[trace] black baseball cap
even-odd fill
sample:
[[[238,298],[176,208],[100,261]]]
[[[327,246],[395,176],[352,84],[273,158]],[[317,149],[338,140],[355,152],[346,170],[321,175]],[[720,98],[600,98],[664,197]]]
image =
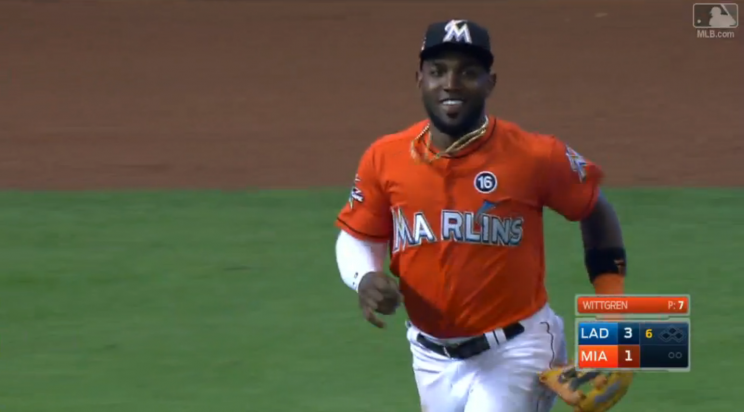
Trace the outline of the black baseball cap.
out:
[[[482,26],[470,20],[453,19],[453,20],[432,23],[427,28],[422,47],[419,55],[421,62],[434,55],[442,50],[450,48],[462,50],[472,54],[484,63],[485,66],[489,68],[492,66],[494,59],[491,49],[490,36],[488,30]]]

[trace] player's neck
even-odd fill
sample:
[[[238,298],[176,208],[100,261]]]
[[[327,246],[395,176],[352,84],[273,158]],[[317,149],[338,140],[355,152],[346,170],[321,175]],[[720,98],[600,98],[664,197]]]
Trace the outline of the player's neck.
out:
[[[438,150],[445,150],[464,137],[469,136],[477,130],[481,129],[488,120],[485,114],[481,116],[480,120],[465,132],[454,135],[448,134],[438,129],[433,125],[430,126],[430,140],[431,146]]]

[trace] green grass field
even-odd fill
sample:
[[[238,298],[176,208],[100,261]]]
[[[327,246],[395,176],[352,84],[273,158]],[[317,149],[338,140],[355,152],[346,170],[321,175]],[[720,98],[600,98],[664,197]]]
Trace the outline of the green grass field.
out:
[[[187,412],[192,411],[413,412],[419,410],[403,328],[404,313],[389,320],[390,328],[382,332],[366,324],[357,312],[354,294],[343,285],[335,268],[333,218],[348,195],[345,191],[224,193],[208,192],[83,194],[69,193],[0,193],[0,256],[3,268],[0,278],[0,410],[18,412]],[[744,365],[742,306],[744,263],[741,248],[744,244],[744,191],[706,190],[616,190],[608,192],[622,218],[630,259],[628,293],[691,293],[693,301],[693,372],[685,374],[646,374],[639,376],[625,401],[612,411],[653,412],[733,411],[738,409],[736,381]],[[583,266],[578,228],[551,215],[548,220],[549,286],[553,306],[563,315],[573,335],[573,298],[576,293],[592,293]]]

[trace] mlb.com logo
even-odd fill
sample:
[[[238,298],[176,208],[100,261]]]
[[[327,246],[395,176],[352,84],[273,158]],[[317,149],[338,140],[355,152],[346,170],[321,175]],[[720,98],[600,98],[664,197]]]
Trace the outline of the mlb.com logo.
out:
[[[693,26],[697,31],[697,38],[721,38],[732,39],[736,36],[734,29],[738,28],[739,24],[739,11],[738,4],[734,3],[697,3],[693,5]]]

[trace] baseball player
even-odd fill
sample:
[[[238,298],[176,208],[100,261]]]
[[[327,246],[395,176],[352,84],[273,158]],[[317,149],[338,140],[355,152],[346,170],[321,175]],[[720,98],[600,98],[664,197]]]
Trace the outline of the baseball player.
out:
[[[563,321],[549,306],[545,283],[543,211],[547,206],[572,222],[580,222],[587,272],[597,294],[623,294],[626,256],[618,220],[611,204],[600,194],[601,169],[555,137],[522,130],[518,125],[487,114],[485,105],[498,79],[492,70],[493,58],[488,31],[472,21],[454,20],[429,25],[421,51],[417,82],[428,118],[402,131],[378,138],[362,155],[348,202],[338,216],[337,262],[343,281],[357,293],[362,313],[369,322],[380,328],[386,326],[378,314],[392,314],[403,301],[408,315],[407,334],[413,358],[413,370],[423,410],[430,412],[548,412],[558,395],[581,411],[606,410],[624,395],[630,380],[627,374],[580,374],[568,364]],[[595,389],[589,393],[577,392],[574,384],[594,379]],[[383,262],[389,254],[391,277],[384,272]]]

